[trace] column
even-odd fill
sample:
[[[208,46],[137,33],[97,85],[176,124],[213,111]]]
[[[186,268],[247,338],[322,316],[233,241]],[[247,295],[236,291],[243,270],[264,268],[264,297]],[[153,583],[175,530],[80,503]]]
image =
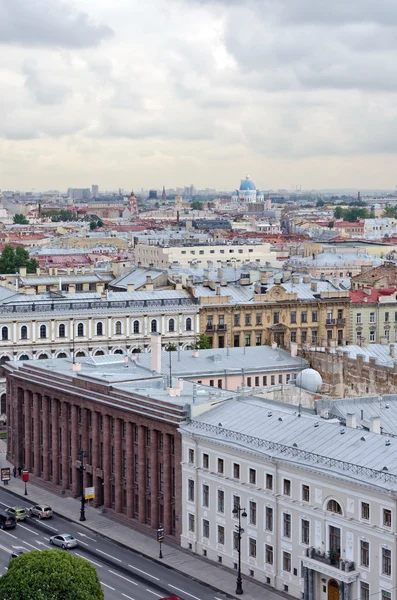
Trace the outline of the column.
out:
[[[158,486],[159,482],[158,463],[158,430],[151,430],[151,448],[150,452],[151,466],[151,525],[153,529],[158,527],[159,512],[158,508],[159,504],[159,493]]]
[[[175,514],[178,518],[175,524],[175,534],[177,538],[182,532],[182,478],[181,476],[182,472],[181,468],[182,452],[182,444],[181,435],[177,432],[175,432],[174,439],[174,459],[175,481],[175,496],[174,500],[175,504]]]
[[[36,340],[36,321],[32,321],[32,342],[34,343]]]
[[[51,342],[54,342],[55,340],[55,324],[54,319],[51,319]]]
[[[125,337],[126,341],[129,339],[130,335],[130,319],[127,315],[125,318]]]
[[[139,475],[139,523],[146,523],[146,478],[145,441],[146,443],[145,436],[145,427],[139,425],[138,434],[138,453]]]
[[[103,415],[103,443],[104,465],[104,507],[111,507],[111,461],[110,438],[110,419],[108,415]]]
[[[127,424],[127,441],[126,445],[127,461],[127,517],[133,518],[134,514],[133,510],[134,494],[134,457],[133,448],[134,444],[133,437],[133,425],[130,421]]]
[[[62,489],[68,489],[69,485],[69,477],[68,448],[69,426],[69,417],[68,410],[69,404],[66,402],[62,402],[62,445],[61,449],[62,455]]]
[[[24,416],[25,438],[25,467],[30,473],[31,469],[31,433],[31,414],[30,393],[28,390],[24,390]],[[17,468],[21,465],[15,465]]]
[[[102,484],[98,484],[98,480],[96,472],[99,465],[99,413],[95,411],[92,411],[92,457],[91,459],[93,480],[93,484],[95,488],[95,496],[94,505],[99,507],[99,502],[102,495],[102,490],[98,488]]]
[[[59,401],[55,397],[52,401],[52,483],[57,486],[59,482],[59,459],[58,455],[59,439]]]
[[[33,393],[33,414],[34,436],[34,477],[40,477],[41,470],[40,459],[40,421],[39,398],[39,393]]]
[[[71,408],[71,431],[72,435],[71,444],[71,456],[72,478],[72,493],[75,498],[79,495],[80,483],[80,472],[76,466],[76,462],[78,458],[78,432],[78,409],[77,405],[73,404]]]
[[[314,600],[314,572],[312,569],[308,569],[308,589],[309,591],[308,600]]]
[[[172,530],[172,518],[171,495],[171,459],[170,438],[169,434],[164,434],[164,448],[163,452],[164,470],[164,533],[167,535],[171,534]]]
[[[43,396],[42,400],[43,404],[42,406],[43,416],[43,473],[44,481],[49,481],[49,432],[49,403],[52,401],[47,396]]]
[[[88,321],[88,337],[90,341],[92,338],[92,318],[89,318]]]
[[[115,511],[120,513],[122,510],[122,422],[120,418],[116,418],[115,423],[115,435],[114,437],[115,455]]]
[[[13,321],[12,334],[12,340],[10,340],[14,343],[16,343],[18,342],[17,329],[17,322],[15,321]]]

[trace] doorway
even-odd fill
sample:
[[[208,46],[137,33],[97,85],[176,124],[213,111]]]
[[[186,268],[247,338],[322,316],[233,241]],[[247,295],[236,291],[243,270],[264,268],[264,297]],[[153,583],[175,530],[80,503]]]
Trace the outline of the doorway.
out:
[[[330,579],[328,583],[328,600],[339,600],[339,586],[337,582],[333,579]]]

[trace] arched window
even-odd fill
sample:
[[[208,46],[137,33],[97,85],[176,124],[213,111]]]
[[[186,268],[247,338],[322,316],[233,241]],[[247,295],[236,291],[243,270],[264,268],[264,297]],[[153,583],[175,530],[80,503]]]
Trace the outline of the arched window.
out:
[[[186,319],[186,331],[192,331],[192,320],[190,317]]]
[[[62,352],[60,352],[57,357],[58,358],[65,358],[67,357],[66,353]]]
[[[104,355],[104,352],[102,350],[98,350],[95,354],[95,356],[100,356]]]
[[[77,336],[79,337],[83,337],[84,335],[84,325],[83,323],[79,323],[77,327]]]
[[[66,329],[64,324],[60,324],[58,330],[58,337],[61,338],[65,338],[66,336]]]
[[[8,332],[8,327],[2,327],[2,331],[1,329],[2,335],[2,340],[5,341],[9,339]]]
[[[115,350],[114,354],[121,355],[123,354],[123,350],[122,349],[118,349],[116,350]]]
[[[24,354],[20,356],[19,359],[20,360],[29,360],[29,356],[25,354]]]
[[[138,320],[135,320],[133,324],[133,330],[134,334],[139,334],[140,330],[140,324]]]
[[[28,337],[28,331],[27,326],[22,326],[21,329],[21,339],[26,340]]]
[[[174,332],[175,330],[175,323],[174,319],[171,318],[168,323],[168,326],[169,332]]]
[[[82,351],[80,351],[76,353],[76,357],[84,357],[87,355]]]
[[[336,500],[332,499],[328,501],[327,506],[327,511],[338,514],[342,514],[342,509],[340,505]]]
[[[38,358],[40,360],[48,359],[48,355],[44,353],[43,353],[39,355]]]
[[[0,412],[1,414],[5,414],[6,412],[6,395],[4,392],[0,397]]]
[[[0,365],[4,365],[6,362],[10,361],[10,357],[9,357],[5,355],[0,358]]]
[[[117,335],[121,335],[122,333],[122,325],[121,321],[117,321],[115,324],[115,334]]]
[[[46,325],[41,325],[39,331],[39,336],[41,339],[45,339],[47,336],[47,329]]]
[[[98,322],[96,326],[96,335],[98,336],[102,336],[103,334],[103,324],[102,322]]]
[[[152,333],[156,333],[157,331],[157,322],[154,318],[151,322],[151,331]]]

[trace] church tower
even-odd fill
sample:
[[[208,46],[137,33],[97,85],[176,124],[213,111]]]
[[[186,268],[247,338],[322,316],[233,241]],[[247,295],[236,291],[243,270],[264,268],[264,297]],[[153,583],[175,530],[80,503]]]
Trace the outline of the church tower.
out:
[[[166,197],[165,186],[163,186],[163,188],[161,198],[162,202],[165,202],[166,201]]]
[[[128,201],[128,207],[130,211],[131,214],[136,214],[138,213],[137,200],[135,196],[134,197],[134,193],[132,190],[131,195]]]

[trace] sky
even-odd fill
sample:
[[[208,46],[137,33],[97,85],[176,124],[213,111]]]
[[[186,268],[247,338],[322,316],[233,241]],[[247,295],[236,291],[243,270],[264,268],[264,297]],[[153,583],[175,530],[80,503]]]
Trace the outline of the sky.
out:
[[[262,190],[292,189],[357,188],[395,189],[397,182],[397,1],[385,0],[201,0],[0,0],[0,190],[17,189],[26,191],[99,185],[101,190],[173,187],[194,184],[197,188],[235,189],[247,173]]]

